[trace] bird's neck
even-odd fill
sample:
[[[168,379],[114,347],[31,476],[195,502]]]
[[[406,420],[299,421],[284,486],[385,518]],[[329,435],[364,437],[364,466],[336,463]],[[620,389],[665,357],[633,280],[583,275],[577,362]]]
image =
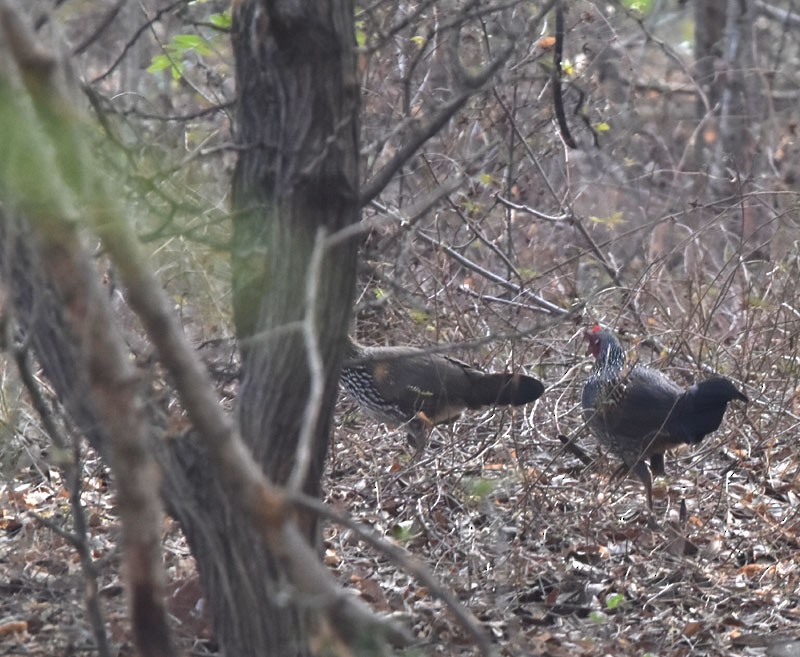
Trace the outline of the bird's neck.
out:
[[[595,368],[595,373],[612,374],[618,374],[622,369],[625,364],[626,360],[625,354],[618,342],[613,340],[604,345],[597,357]]]

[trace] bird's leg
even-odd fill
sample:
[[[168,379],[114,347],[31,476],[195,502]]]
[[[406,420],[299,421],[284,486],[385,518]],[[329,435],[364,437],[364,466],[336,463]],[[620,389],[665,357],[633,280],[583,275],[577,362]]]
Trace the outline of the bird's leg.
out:
[[[648,508],[652,511],[652,478],[650,469],[646,463],[642,460],[639,460],[631,470],[642,482],[645,488]]]
[[[611,475],[611,482],[623,478],[629,473],[635,474],[644,485],[646,493],[648,508],[652,511],[652,479],[649,467],[644,461],[639,461],[632,468],[625,463],[621,464]]]
[[[664,453],[653,453],[650,457],[650,469],[653,477],[660,476],[665,476],[666,472],[665,467]]]
[[[406,429],[409,443],[415,448],[416,452],[421,452],[427,446],[430,433],[432,431],[434,424],[423,411],[419,411],[414,417],[406,423]]]

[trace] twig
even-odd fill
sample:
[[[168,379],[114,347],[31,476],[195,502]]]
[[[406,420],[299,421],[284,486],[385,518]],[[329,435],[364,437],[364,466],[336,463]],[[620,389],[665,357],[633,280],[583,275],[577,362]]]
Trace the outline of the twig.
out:
[[[452,248],[420,231],[416,234],[425,241],[446,253],[465,267],[498,284],[520,295],[530,298],[541,308],[552,314],[562,316],[567,314],[571,311],[553,303],[525,288],[506,279],[499,275],[484,268],[462,255]]]
[[[585,451],[576,444],[577,433],[570,438],[562,434],[558,434],[558,438],[564,446],[566,450],[573,454],[575,456],[585,465],[592,465],[593,460]]]
[[[588,231],[585,227],[581,218],[574,214],[570,211],[570,219],[573,224],[589,246],[590,250],[595,256],[611,279],[617,287],[625,287],[619,276],[619,272],[609,263],[606,257]]]
[[[85,584],[85,599],[89,618],[99,657],[111,657],[111,649],[105,627],[105,622],[98,595],[98,583],[99,575],[88,544],[88,527],[81,498],[80,450],[77,441],[73,446],[71,459],[65,459],[59,464],[65,474],[73,520],[74,532],[68,532],[48,519],[31,512],[39,522],[49,527],[72,544],[79,556]],[[32,405],[42,422],[46,432],[53,444],[61,451],[66,451],[67,444],[56,424],[31,371],[27,348],[17,346],[14,350],[15,361],[22,382],[29,395]]]
[[[331,508],[318,499],[303,494],[298,491],[289,495],[289,501],[294,504],[350,529],[363,541],[386,556],[405,572],[410,574],[427,587],[430,593],[444,602],[461,625],[473,639],[481,654],[488,656],[493,654],[487,634],[472,615],[447,588],[443,587],[426,565],[401,548],[377,536],[350,517]]]
[[[505,305],[513,308],[531,311],[534,312],[540,312],[543,310],[540,307],[527,304],[512,299],[508,299],[491,295],[479,293],[466,285],[462,285],[457,289],[466,295],[483,301]]]
[[[102,34],[114,20],[128,0],[118,0],[116,4],[109,9],[94,30],[73,49],[72,54],[76,56],[81,54],[93,44]]]
[[[447,103],[425,124],[406,137],[406,141],[386,164],[362,189],[360,197],[360,207],[364,206],[378,196],[395,175],[416,152],[419,148],[441,129],[450,119],[494,74],[507,60],[513,51],[513,44],[509,46],[479,74],[470,78],[468,87]]]
[[[563,213],[560,215],[548,215],[532,208],[525,204],[516,204],[498,193],[494,196],[501,204],[511,209],[529,214],[546,221],[554,223],[561,223],[569,220],[571,214],[567,213]]]
[[[100,82],[110,75],[120,64],[124,59],[128,52],[145,31],[149,29],[151,25],[160,20],[163,15],[171,11],[176,7],[187,3],[187,0],[178,0],[157,11],[153,18],[148,20],[142,25],[137,30],[125,45],[117,58],[109,67],[105,72],[92,79],[89,84],[93,86]]]
[[[623,284],[616,269],[611,266],[595,241],[588,232],[583,224],[582,220],[569,210],[561,215],[555,216],[547,215],[522,204],[516,204],[504,198],[497,194],[496,197],[502,204],[516,210],[525,212],[542,219],[546,221],[557,223],[565,221],[571,222],[586,241],[590,250],[599,261],[609,276],[614,282],[617,287],[623,287]]]
[[[783,26],[796,28],[800,25],[800,14],[791,10],[787,10],[776,7],[762,0],[756,0],[756,8],[759,13],[775,20],[780,21]]]
[[[561,83],[563,46],[565,32],[564,21],[563,2],[558,2],[555,11],[555,43],[553,59],[554,68],[551,78],[551,82],[553,93],[554,111],[562,138],[565,144],[572,149],[578,148],[577,144],[572,136],[566,119],[563,101],[563,96]]]
[[[287,490],[291,493],[301,491],[306,479],[312,455],[312,445],[319,421],[325,389],[325,370],[320,348],[316,313],[319,297],[323,258],[326,252],[325,228],[319,228],[308,266],[305,294],[305,316],[302,322],[302,329],[308,362],[310,381],[310,387],[295,452],[295,463],[286,485]]]

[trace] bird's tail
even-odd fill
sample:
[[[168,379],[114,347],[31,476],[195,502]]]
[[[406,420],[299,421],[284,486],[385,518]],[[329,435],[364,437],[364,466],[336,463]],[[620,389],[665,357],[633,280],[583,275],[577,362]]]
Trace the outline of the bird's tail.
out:
[[[720,426],[723,416],[729,402],[735,400],[748,401],[747,397],[743,394],[727,378],[717,377],[696,384],[688,388],[679,399],[671,416],[672,435],[682,438],[685,443],[699,443],[705,436],[714,431]]]
[[[469,408],[478,408],[483,406],[500,405],[522,405],[538,399],[544,392],[544,385],[535,378],[523,374],[493,373],[491,374],[484,374],[472,382],[471,397],[468,401]]]

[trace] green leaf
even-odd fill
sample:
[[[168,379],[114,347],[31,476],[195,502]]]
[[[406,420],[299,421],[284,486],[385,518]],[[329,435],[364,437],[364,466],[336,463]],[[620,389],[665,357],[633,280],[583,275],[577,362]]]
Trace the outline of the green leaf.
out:
[[[150,66],[146,70],[150,73],[156,73],[167,69],[172,67],[172,62],[168,56],[163,54],[158,54],[160,55],[156,55],[152,58]]]
[[[423,48],[427,41],[427,40],[424,36],[416,35],[418,36],[411,37],[411,41],[417,45],[420,49]]]
[[[209,21],[215,26],[221,29],[230,29],[232,26],[232,17],[229,9],[222,13],[213,14],[209,17]]]
[[[494,484],[491,480],[483,478],[478,478],[471,483],[469,493],[472,498],[482,499],[491,494],[494,488]]]
[[[408,312],[411,318],[415,323],[422,325],[427,325],[430,319],[430,313],[424,310],[418,309],[412,309]]]
[[[603,225],[609,228],[614,228],[625,223],[622,211],[617,211],[606,217],[589,216],[590,221]]]
[[[610,610],[614,610],[620,606],[625,600],[624,595],[619,593],[615,593],[606,597],[606,608]]]
[[[600,611],[593,611],[589,614],[589,618],[594,622],[600,624],[607,622],[607,615]]]
[[[180,34],[176,35],[173,35],[170,41],[170,45],[176,50],[190,50],[196,48],[202,41],[201,36],[190,34]]]
[[[595,125],[595,129],[596,131],[601,133],[610,131],[610,125],[606,122],[600,122]]]
[[[184,69],[182,62],[174,61],[171,69],[171,73],[173,80],[177,81],[182,77]]]
[[[203,37],[195,34],[180,34],[172,37],[168,48],[176,52],[181,52],[193,50],[201,55],[209,55],[213,52]]]
[[[623,0],[622,4],[628,8],[634,11],[638,12],[642,14],[646,14],[650,13],[653,7],[653,0]]]
[[[390,530],[390,534],[397,542],[407,542],[413,539],[416,535],[413,525],[413,521],[409,520],[395,524]]]
[[[364,47],[367,41],[367,37],[365,29],[366,25],[365,21],[361,20],[355,22],[355,29],[356,39],[358,47]]]

